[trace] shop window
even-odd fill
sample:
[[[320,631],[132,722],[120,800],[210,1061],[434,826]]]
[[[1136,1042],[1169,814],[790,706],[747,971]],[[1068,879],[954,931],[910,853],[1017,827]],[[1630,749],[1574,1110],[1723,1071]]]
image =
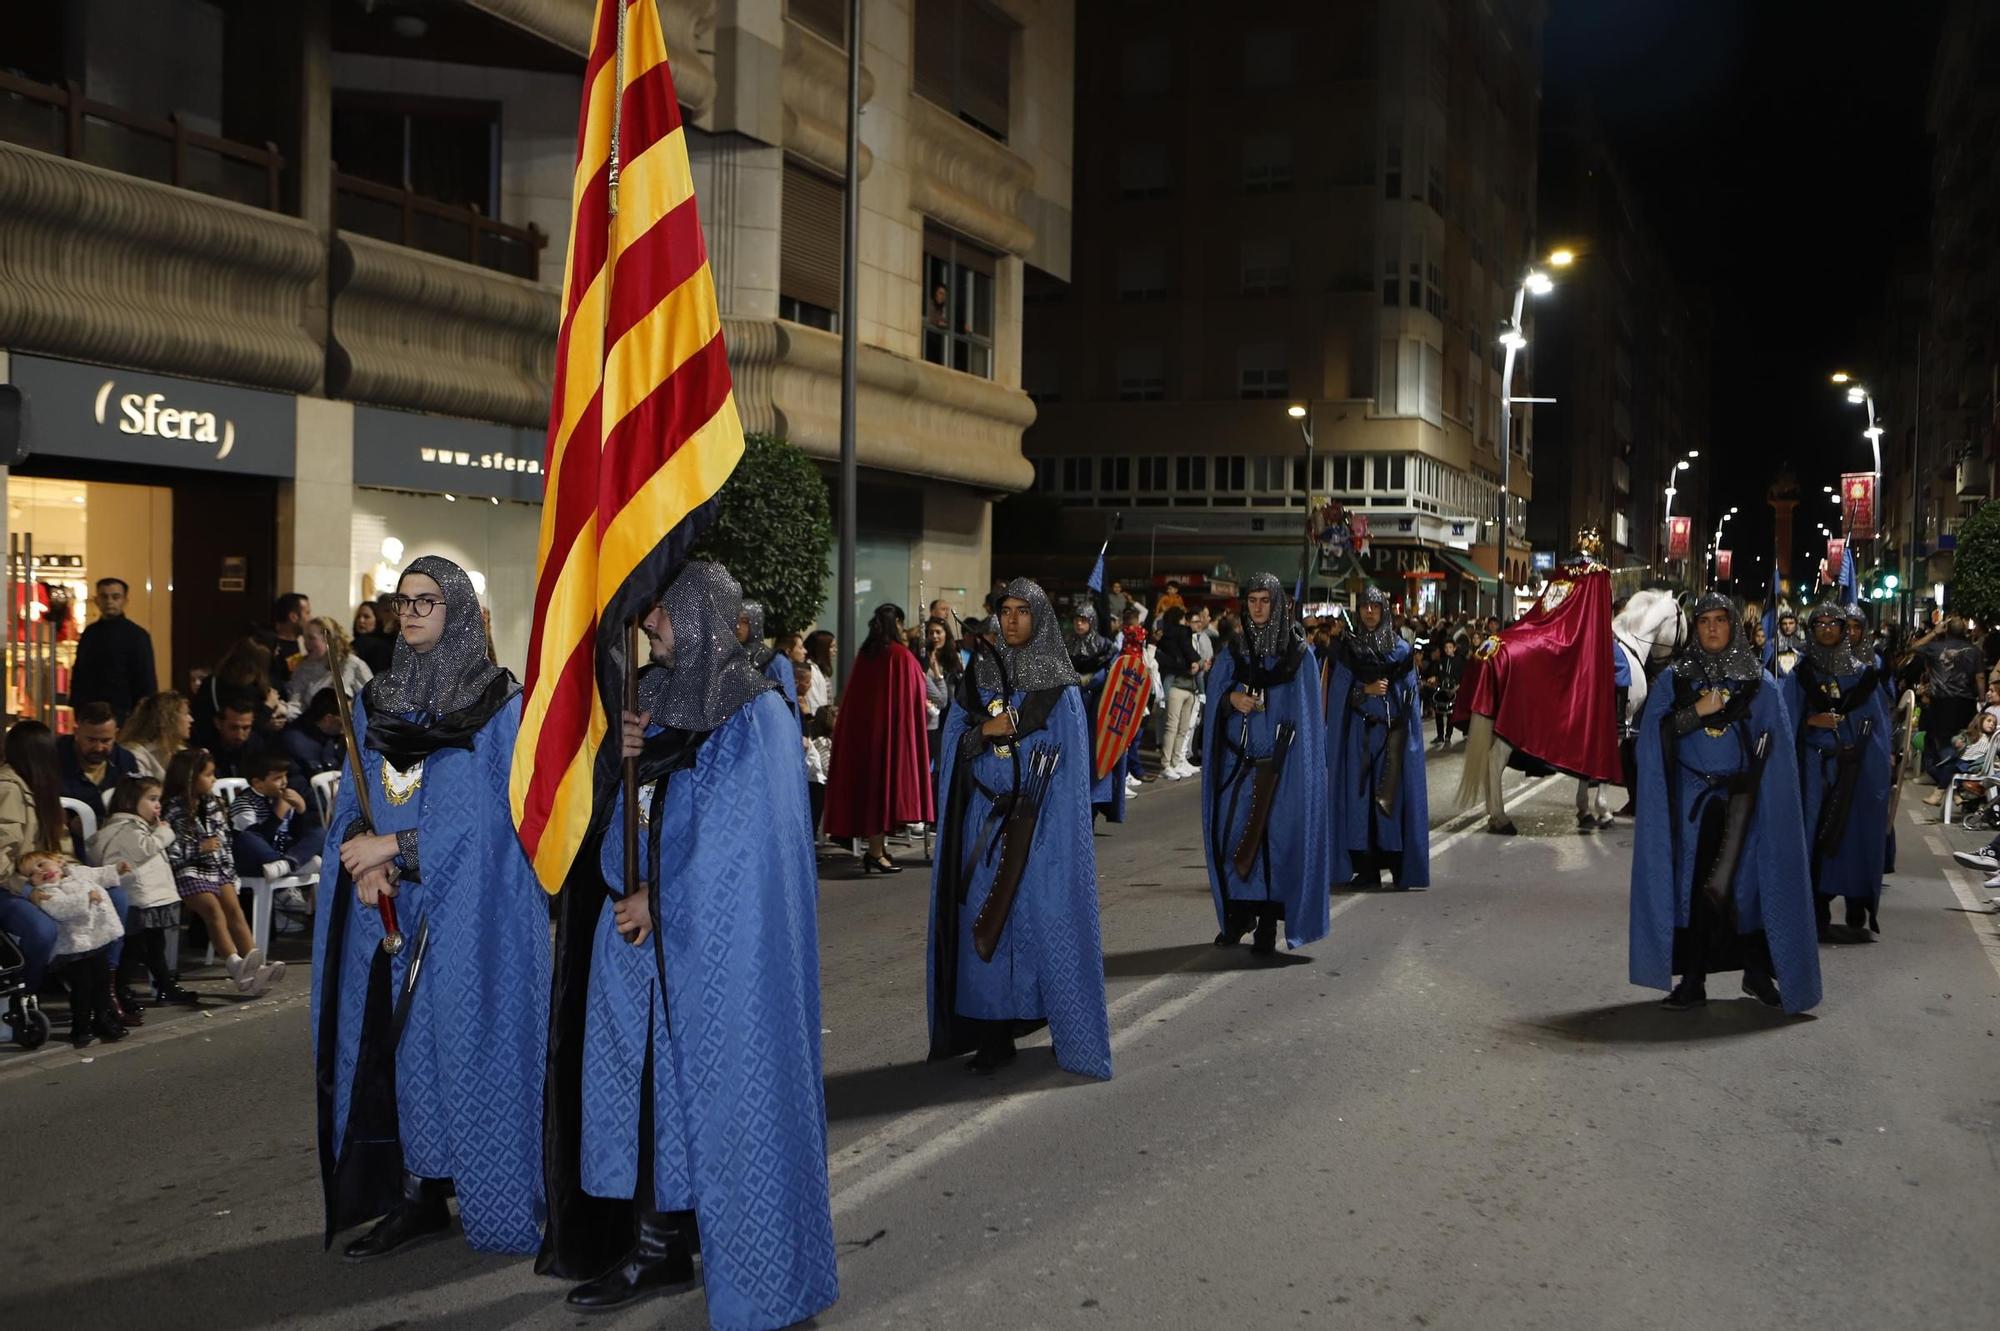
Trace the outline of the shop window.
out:
[[[829,331],[838,331],[841,290],[841,258],[845,195],[844,187],[819,174],[788,162],[783,167],[780,248],[780,318]]]
[[[928,224],[924,231],[925,267],[923,352],[926,361],[989,379],[994,375],[995,279],[997,255]]]
[[[916,94],[941,106],[1004,144],[1009,134],[1011,60],[1015,26],[980,0],[924,0],[915,6],[915,43],[912,75]]]

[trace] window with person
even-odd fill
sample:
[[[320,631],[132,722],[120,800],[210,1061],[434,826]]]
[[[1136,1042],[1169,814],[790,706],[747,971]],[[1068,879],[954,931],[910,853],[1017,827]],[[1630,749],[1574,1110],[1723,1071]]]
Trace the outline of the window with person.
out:
[[[927,225],[924,232],[925,264],[923,354],[926,361],[986,378],[994,377],[995,281],[998,255],[939,228]]]

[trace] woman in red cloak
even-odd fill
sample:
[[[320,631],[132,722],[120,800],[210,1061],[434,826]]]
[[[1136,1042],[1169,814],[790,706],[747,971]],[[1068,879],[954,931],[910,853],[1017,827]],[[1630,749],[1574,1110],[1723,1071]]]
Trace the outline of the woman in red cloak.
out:
[[[923,668],[903,640],[903,611],[887,603],[876,610],[841,697],[825,801],[824,830],[834,840],[866,838],[869,846],[862,862],[864,872],[900,873],[901,869],[886,851],[886,833],[897,826],[934,821],[933,792],[929,773]]]

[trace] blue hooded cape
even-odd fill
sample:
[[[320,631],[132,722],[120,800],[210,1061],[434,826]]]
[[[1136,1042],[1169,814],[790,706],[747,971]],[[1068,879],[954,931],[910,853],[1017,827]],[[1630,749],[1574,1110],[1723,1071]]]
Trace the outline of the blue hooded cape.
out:
[[[1652,682],[1637,737],[1638,812],[1631,884],[1629,959],[1631,983],[1662,990],[1672,989],[1674,931],[1690,926],[1700,799],[1707,787],[1700,774],[1726,775],[1742,771],[1750,761],[1745,745],[1768,733],[1771,745],[1762,772],[1755,814],[1733,885],[1739,930],[1764,932],[1785,1011],[1796,1014],[1814,1007],[1822,997],[1815,918],[1808,885],[1806,837],[1798,816],[1797,771],[1791,760],[1794,732],[1775,683],[1766,671],[1741,728],[1731,726],[1719,737],[1702,728],[1680,737],[1673,747],[1679,770],[1668,773],[1665,735],[1677,693],[1676,667],[1667,668]]]
[[[1107,1080],[1112,1074],[1090,799],[1091,734],[1078,689],[1068,686],[1034,695],[1017,689],[1009,701],[1021,715],[1022,736],[1013,745],[1024,776],[1031,753],[1058,744],[1062,752],[1038,820],[1027,866],[998,948],[990,961],[980,960],[972,943],[972,924],[992,887],[1000,858],[998,837],[987,842],[993,798],[1015,789],[1016,763],[985,742],[968,761],[961,754],[968,730],[984,723],[993,694],[980,689],[969,670],[947,714],[939,750],[944,803],[933,870],[926,987],[932,1059],[968,1052],[976,1045],[976,1030],[958,1019],[1015,1022],[1017,1031],[1048,1022],[1057,1063],[1076,1074]],[[967,696],[975,697],[979,714],[968,713]],[[1036,711],[1046,708],[1041,724],[1033,726]]]
[[[1240,672],[1235,645],[1217,651],[1209,677],[1204,715],[1208,750],[1202,766],[1204,839],[1210,884],[1219,928],[1227,928],[1226,901],[1283,903],[1287,945],[1297,949],[1324,937],[1330,928],[1330,870],[1325,721],[1317,692],[1318,670],[1312,650],[1306,646],[1292,678],[1267,687],[1265,710],[1241,716],[1227,702]],[[1248,880],[1235,876],[1234,851],[1250,819],[1254,773],[1244,759],[1269,756],[1278,724],[1292,725],[1296,733],[1278,783],[1261,855]],[[1265,657],[1263,668],[1276,669],[1278,657]]]
[[[774,652],[770,660],[764,665],[762,673],[776,684],[793,711],[795,724],[799,717],[795,663],[787,656]]]
[[[1326,752],[1333,880],[1345,881],[1375,853],[1403,888],[1421,888],[1429,886],[1429,834],[1424,729],[1411,645],[1398,639],[1390,651],[1387,675],[1352,656],[1344,637],[1334,644],[1334,661],[1326,695],[1327,723]],[[1404,724],[1402,773],[1393,815],[1384,816],[1374,800],[1383,768],[1392,717]],[[1379,698],[1356,693],[1368,681],[1357,676],[1357,665],[1363,673],[1391,680],[1388,694]]]
[[[510,766],[522,707],[517,691],[471,736],[471,749],[446,747],[424,759],[421,786],[401,805],[392,802],[382,783],[383,755],[366,748],[367,708],[357,708],[353,718],[378,834],[416,829],[421,880],[399,885],[397,915],[409,944],[393,959],[378,951],[384,930],[376,911],[361,907],[335,855],[316,911],[311,1015],[320,1104],[320,1140],[330,1233],[383,1211],[398,1198],[401,1170],[454,1182],[467,1241],[478,1250],[531,1253],[538,1247],[543,1210],[540,1119],[550,975],[548,904],[516,836],[509,812]],[[371,1051],[388,1047],[375,1038],[389,1017],[383,999],[400,990],[421,922],[428,920],[428,950],[390,1075],[361,1053],[367,1025]],[[352,764],[345,766],[330,831],[337,838],[359,818]],[[390,979],[386,994],[370,980],[379,956]],[[380,1114],[363,1131],[349,1132],[368,1113]]]
[[[1807,727],[1806,716],[1824,709],[1806,690],[1823,679],[1804,655],[1797,668],[1781,682],[1786,710],[1797,732],[1793,755],[1797,766],[1805,836],[1811,853],[1825,799],[1836,775],[1835,749],[1858,742],[1863,721],[1870,724],[1843,836],[1831,855],[1812,854],[1811,882],[1819,897],[1844,897],[1852,905],[1864,906],[1873,924],[1881,893],[1887,838],[1892,729],[1887,697],[1873,682],[1858,703],[1847,696],[1873,672],[1865,671],[1838,677],[1837,683],[1846,711],[1836,731]]]
[[[580,1090],[580,1183],[594,1197],[629,1200],[637,1193],[642,1080],[650,1052],[653,1143],[652,1210],[697,1212],[709,1322],[720,1331],[767,1331],[806,1319],[835,1303],[838,1291],[828,1185],[821,1041],[816,867],[797,724],[785,700],[770,690],[759,693],[699,742],[692,766],[665,776],[664,804],[649,828],[665,888],[654,896],[660,961],[651,945],[633,946],[617,932],[611,895],[601,900],[591,947]],[[612,805],[600,860],[603,882],[615,894],[624,890],[622,789]]]

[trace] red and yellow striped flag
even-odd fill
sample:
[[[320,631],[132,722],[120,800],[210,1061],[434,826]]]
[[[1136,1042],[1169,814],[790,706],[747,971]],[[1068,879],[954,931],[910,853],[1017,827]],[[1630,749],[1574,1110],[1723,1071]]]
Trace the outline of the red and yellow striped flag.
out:
[[[586,836],[600,790],[609,793],[617,768],[616,746],[605,742],[622,687],[628,620],[645,612],[668,573],[714,516],[715,498],[743,451],[713,283],[694,199],[689,160],[656,0],[598,0],[586,68],[565,282],[545,464],[545,494],[523,716],[512,768],[511,803],[518,834],[546,891],[557,892]]]

